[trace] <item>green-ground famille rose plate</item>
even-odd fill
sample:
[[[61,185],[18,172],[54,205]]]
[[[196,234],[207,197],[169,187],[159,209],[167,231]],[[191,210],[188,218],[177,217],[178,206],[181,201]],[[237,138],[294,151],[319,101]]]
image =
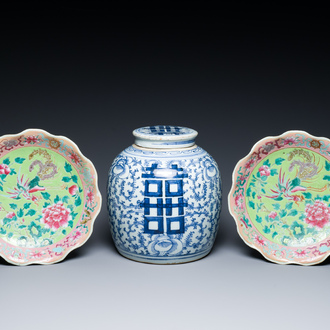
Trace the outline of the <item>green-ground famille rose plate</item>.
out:
[[[236,222],[239,234],[246,244],[262,253],[264,257],[271,261],[282,264],[292,263],[306,265],[310,265],[319,263],[326,259],[330,252],[330,139],[315,137],[303,131],[290,131],[276,137],[267,137],[256,143],[249,154],[238,162],[233,173],[233,185],[228,197],[229,209]]]
[[[101,197],[97,184],[97,173],[92,163],[82,155],[77,146],[71,141],[65,137],[52,135],[45,131],[37,129],[30,129],[15,135],[7,135],[0,137],[0,256],[10,263],[18,265],[37,264],[50,264],[63,260],[69,252],[85,243],[92,233],[93,224],[101,206]]]

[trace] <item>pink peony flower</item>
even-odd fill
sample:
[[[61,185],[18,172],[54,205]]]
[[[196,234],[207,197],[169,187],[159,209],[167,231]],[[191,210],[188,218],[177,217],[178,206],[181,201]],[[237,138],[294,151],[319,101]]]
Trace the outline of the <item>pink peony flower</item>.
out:
[[[72,236],[72,240],[74,240],[79,239],[82,235],[82,234],[78,229],[75,234]]]
[[[277,212],[273,211],[269,213],[268,217],[272,219],[275,219],[276,215],[277,217]]]
[[[243,200],[243,195],[241,194],[237,195],[235,197],[235,205],[240,209],[244,208],[243,207],[244,199]]]
[[[32,258],[41,258],[43,256],[43,252],[31,252],[31,254],[30,254]]]
[[[46,228],[50,228],[51,229],[56,230],[61,227],[67,227],[68,223],[72,218],[70,214],[71,210],[65,207],[61,201],[57,203],[49,206],[43,209],[42,212],[43,217],[40,220],[41,223],[44,223]]]
[[[268,166],[264,165],[259,168],[259,172],[261,176],[269,176],[270,174],[270,170]]]
[[[13,212],[9,212],[6,216],[6,218],[11,219],[17,215]]]
[[[307,255],[305,250],[299,250],[301,251],[296,251],[295,253],[297,257],[305,257]]]
[[[70,154],[70,158],[73,163],[80,164],[81,161],[78,155],[73,152]]]
[[[38,140],[37,136],[28,136],[26,139],[26,143],[29,144],[34,144],[38,142]]]
[[[245,167],[246,169],[247,167],[247,169],[252,167],[254,163],[254,159],[251,158],[251,159],[246,162]]]
[[[241,175],[238,180],[239,184],[243,185],[244,184],[246,179],[245,176]]]
[[[317,200],[314,204],[315,205],[307,204],[305,210],[306,217],[305,219],[306,223],[319,228],[322,228],[329,222],[330,218],[330,209],[323,201]]]
[[[6,175],[10,174],[11,171],[9,167],[7,166],[9,165],[4,164],[0,164],[0,175],[4,174]]]
[[[255,235],[254,239],[255,243],[259,245],[264,246],[266,245],[265,240],[261,237],[260,237],[257,235]]]
[[[284,145],[290,144],[294,144],[296,143],[296,139],[293,137],[288,137],[284,139]]]
[[[87,194],[88,200],[87,199],[87,204],[90,205],[94,202],[94,195],[92,190],[89,190]]]
[[[75,185],[72,186],[68,188],[69,192],[71,195],[75,195],[78,190],[78,187]]]

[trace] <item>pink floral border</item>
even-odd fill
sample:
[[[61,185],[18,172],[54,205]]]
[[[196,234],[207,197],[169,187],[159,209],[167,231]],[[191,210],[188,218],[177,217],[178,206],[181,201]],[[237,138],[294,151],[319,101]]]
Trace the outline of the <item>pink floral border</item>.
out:
[[[21,148],[32,145],[46,148],[50,148],[64,157],[77,171],[83,184],[84,196],[84,208],[82,214],[75,227],[64,239],[48,246],[37,248],[27,248],[14,246],[0,239],[0,256],[10,263],[18,265],[39,264],[50,264],[58,262],[64,259],[68,253],[84,244],[90,236],[93,230],[93,224],[100,210],[102,201],[97,182],[97,173],[91,161],[82,155],[77,145],[66,137],[53,135],[43,130],[37,129],[29,129],[15,135],[7,135],[0,137],[0,156],[1,158],[12,151]]]
[[[311,150],[319,153],[326,158],[330,160],[330,140],[326,138],[316,137],[309,134],[303,131],[289,131],[279,136],[273,137],[267,137],[259,141],[254,145],[249,154],[238,162],[233,172],[232,181],[232,187],[228,197],[229,210],[236,222],[238,233],[246,244],[257,250],[267,259],[273,262],[284,264],[291,263],[305,265],[311,265],[319,263],[325,260],[330,253],[330,237],[317,244],[304,247],[290,247],[274,243],[268,240],[261,234],[250,220],[243,197],[245,192],[246,186],[249,176],[257,164],[267,156],[274,151],[294,146]]]

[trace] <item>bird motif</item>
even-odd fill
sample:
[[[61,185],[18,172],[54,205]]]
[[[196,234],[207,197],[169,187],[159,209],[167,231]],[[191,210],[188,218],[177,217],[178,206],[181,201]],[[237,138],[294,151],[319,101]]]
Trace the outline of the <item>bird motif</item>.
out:
[[[295,177],[292,181],[290,178],[286,178],[284,173],[280,170],[278,178],[278,183],[270,190],[273,194],[265,197],[273,199],[276,201],[280,201],[284,199],[283,198],[294,201],[298,206],[298,203],[304,200],[306,198],[301,194],[296,194],[294,193],[303,192],[309,190],[318,191],[320,192],[325,190],[328,187],[326,186],[322,188],[306,187],[301,184],[301,180],[299,177]]]
[[[38,197],[34,195],[33,194],[40,191],[45,191],[45,187],[40,187],[38,183],[40,179],[37,177],[30,181],[29,179],[24,177],[24,174],[22,175],[19,173],[17,177],[17,187],[15,187],[9,191],[7,191],[8,195],[5,197],[7,197],[18,200],[22,198],[34,202],[37,206]]]

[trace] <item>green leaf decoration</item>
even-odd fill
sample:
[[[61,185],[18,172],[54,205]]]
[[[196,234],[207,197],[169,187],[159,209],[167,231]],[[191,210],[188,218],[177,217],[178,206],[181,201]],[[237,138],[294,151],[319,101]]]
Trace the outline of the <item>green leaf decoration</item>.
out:
[[[7,158],[3,160],[3,164],[9,165],[10,163],[10,162],[9,158]]]
[[[23,209],[29,209],[31,204],[32,203],[25,203],[23,207],[25,208]]]
[[[303,237],[305,234],[305,230],[303,225],[298,223],[297,221],[294,221],[291,226],[290,228],[294,236],[299,239]]]
[[[21,225],[17,228],[22,229],[28,227],[25,225]]]
[[[37,218],[35,218],[36,221],[40,221],[42,219],[43,215],[41,213],[38,217],[37,215]],[[43,228],[44,232],[48,232],[50,230],[45,228],[44,229]]]
[[[253,228],[252,227],[249,220],[244,216],[241,218],[241,221],[245,223],[249,228]]]
[[[271,166],[269,159],[268,159],[262,164],[269,167]]]
[[[71,178],[69,177],[63,177],[62,180],[63,182],[67,182],[71,181]]]
[[[296,178],[291,181],[291,186],[292,188],[296,187],[300,185],[301,181],[297,176]]]
[[[5,235],[6,234],[6,230],[2,227],[0,229],[0,233],[1,235]]]
[[[292,209],[288,214],[288,216],[296,216],[298,213],[298,211],[294,209]]]
[[[29,188],[31,189],[39,185],[40,178],[37,176],[35,178],[31,180],[29,184]]]
[[[273,240],[275,236],[279,234],[275,231],[272,235]]]
[[[257,214],[259,212],[264,204],[265,203],[259,203],[261,204],[258,203],[256,204],[257,208]]]
[[[25,160],[25,158],[23,158],[17,157],[16,159],[15,157],[15,162],[19,164],[22,164]]]
[[[261,177],[262,182],[263,181],[266,181],[267,179],[267,175],[266,177],[265,175]]]
[[[323,177],[323,181],[324,180],[330,181],[330,176],[327,176],[327,175]]]
[[[59,202],[60,201],[60,197],[57,195],[54,200],[54,202],[55,204]]]
[[[274,198],[274,201],[280,201],[284,199],[280,196],[276,198]]]
[[[285,207],[287,210],[293,209],[292,208],[293,202],[289,203],[287,203]]]
[[[49,206],[50,205],[52,205],[50,203],[46,202],[45,202],[43,206],[43,208],[45,208]]]
[[[50,198],[50,194],[46,192],[41,192],[41,194],[45,200],[49,200]]]
[[[17,216],[16,215],[11,218],[4,218],[3,220],[3,224],[7,224],[14,221],[17,221]]]
[[[81,198],[78,196],[75,201],[75,206],[77,206],[77,207],[81,205]]]
[[[63,196],[62,201],[64,203],[68,203],[69,201],[69,196]]]
[[[36,213],[36,211],[32,209],[28,210],[28,212],[24,215],[27,216],[34,216]]]
[[[3,181],[5,181],[7,175],[6,174],[2,174],[1,176],[0,174],[0,179]]]
[[[78,183],[78,177],[75,175],[72,176],[72,180],[74,183]]]
[[[312,199],[312,194],[308,192],[302,192],[303,196],[304,194],[305,199]]]
[[[11,169],[11,171],[9,175],[17,174],[15,170],[13,169]]]
[[[17,211],[17,216],[21,218],[22,217],[24,216],[24,213],[22,209],[19,209],[18,213]]]
[[[266,234],[270,233],[270,228],[267,226],[266,225],[263,229],[263,232]]]
[[[10,239],[13,235],[13,232],[9,232],[11,233],[8,233],[7,237]]]
[[[272,169],[270,172],[270,174],[271,176],[278,175],[278,173],[277,169]]]
[[[281,210],[279,214],[280,217],[285,217],[287,215],[287,211],[283,210]]]
[[[275,203],[277,204],[272,204],[272,206],[273,206],[275,210],[279,210],[281,206],[279,205],[281,204]]]
[[[310,228],[312,227],[307,227],[307,234],[314,234],[316,231],[314,227]]]
[[[281,165],[282,163],[285,159],[281,158],[277,158],[276,160],[275,158],[275,164],[277,165]]]
[[[66,206],[72,211],[73,211],[74,207],[71,203],[70,205]]]
[[[62,234],[65,235],[66,235],[67,231],[66,233],[66,230],[62,230]]]
[[[14,210],[17,209],[17,204],[9,204],[10,208]]]
[[[323,200],[327,202],[329,201],[330,197],[330,195],[325,195],[324,197],[323,195]]]
[[[73,228],[73,221],[71,220],[69,221],[68,222],[68,226],[72,228]]]
[[[330,163],[326,161],[325,162],[325,167],[326,171],[330,171]]]
[[[76,213],[72,212],[71,214],[73,221],[75,219],[78,214],[79,213]]]
[[[256,222],[261,223],[262,222],[262,218],[257,215],[256,216]]]
[[[252,194],[252,198],[255,199],[256,193],[257,192],[253,192]]]
[[[249,187],[246,191],[246,196],[249,197],[250,197],[251,193],[251,187]]]
[[[3,191],[3,188],[0,184],[0,191]]]
[[[65,171],[69,173],[70,172],[72,171],[72,166],[68,163],[66,162],[64,167]]]
[[[289,226],[285,224],[285,225],[282,226],[282,228],[289,228]]]

